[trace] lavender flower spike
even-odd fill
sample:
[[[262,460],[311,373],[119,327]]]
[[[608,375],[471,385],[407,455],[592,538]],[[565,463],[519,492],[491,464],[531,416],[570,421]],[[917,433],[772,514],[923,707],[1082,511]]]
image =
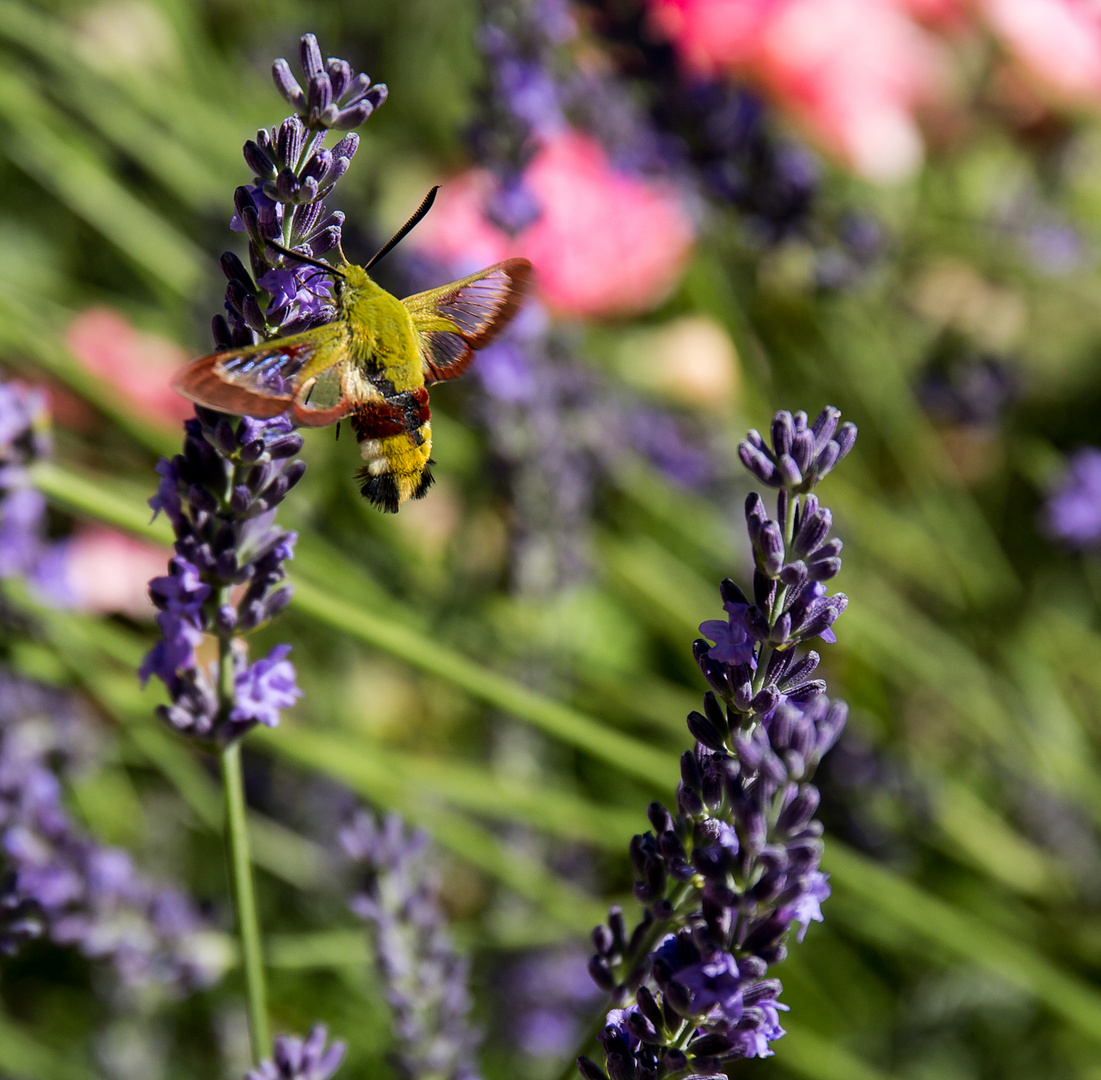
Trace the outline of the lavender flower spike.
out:
[[[0,580],[17,576],[29,578],[47,598],[60,602],[66,600],[67,589],[58,579],[60,546],[46,541],[46,499],[32,484],[31,467],[52,452],[45,395],[41,390],[16,382],[0,382]]]
[[[291,460],[303,442],[284,417],[260,422],[247,417],[237,421],[209,410],[197,409],[195,419],[186,422],[184,452],[157,465],[162,480],[149,506],[168,517],[177,538],[167,575],[153,580],[149,585],[162,637],[144,659],[139,673],[143,682],[155,674],[168,688],[172,704],[158,708],[159,715],[174,728],[195,738],[225,745],[259,722],[275,727],[280,711],[300,696],[286,646],[277,646],[269,656],[249,665],[240,634],[253,630],[279,612],[290,601],[291,589],[284,581],[283,563],[292,556],[296,534],[279,529],[274,521],[276,507],[302,475],[305,464]],[[202,663],[195,652],[206,632],[232,643],[232,703],[221,699],[216,665]]]
[[[328,1080],[336,1071],[343,1060],[346,1048],[344,1042],[336,1041],[326,1047],[328,1036],[327,1029],[318,1023],[304,1040],[293,1036],[278,1036],[274,1039],[272,1058],[264,1060],[246,1075],[246,1080]]]
[[[683,755],[675,815],[656,802],[648,810],[652,831],[635,836],[629,849],[644,917],[631,933],[618,907],[594,933],[590,973],[614,1003],[601,1037],[604,1067],[583,1056],[577,1064],[585,1080],[658,1080],[672,1073],[721,1074],[733,1060],[772,1055],[771,1043],[785,1034],[779,1022],[781,984],[768,970],[784,958],[793,926],[800,942],[810,921],[820,921],[830,885],[820,869],[822,825],[815,819],[820,794],[811,781],[819,761],[840,736],[848,708],[825,697],[825,683],[813,678],[819,654],[801,649],[811,639],[833,640],[831,626],[846,605],[844,596],[826,597],[824,581],[840,572],[840,541],[828,539],[833,517],[810,490],[852,446],[857,430],[850,424],[840,425],[837,410],[825,409],[811,426],[805,414],[776,413],[769,446],[753,431],[741,446],[741,457],[756,478],[779,489],[774,520],[757,492],[746,501],[747,530],[756,563],[751,598],[729,579],[719,587],[727,619],[700,624],[712,642],[697,640],[694,653],[709,686],[701,710],[687,717],[696,747]]]
[[[174,889],[157,887],[139,874],[126,852],[101,845],[77,827],[63,806],[61,778],[81,766],[92,736],[86,720],[65,695],[0,671],[0,846],[4,854],[4,875],[0,887],[0,951],[11,956],[27,940],[45,936],[59,946],[74,947],[85,957],[110,963],[125,988],[158,985],[176,994],[188,993],[214,982],[221,973],[223,960],[207,948],[204,922],[192,901]]]
[[[364,875],[362,892],[353,899],[352,909],[372,927],[377,964],[393,1014],[393,1025],[398,1045],[393,1065],[405,1080],[478,1080],[474,1056],[477,1039],[467,1023],[471,1002],[467,985],[468,963],[453,951],[439,907],[439,883],[426,856],[428,837],[422,832],[408,833],[401,819],[393,814],[380,823],[367,811],[360,811],[340,835],[342,846]]]
[[[315,36],[307,34],[300,40],[306,90],[295,79],[285,59],[276,60],[272,69],[276,87],[296,111],[275,127],[262,129],[244,145],[243,156],[254,180],[235,190],[231,229],[248,235],[248,267],[232,252],[225,253],[220,264],[227,279],[225,314],[214,317],[213,334],[218,346],[241,346],[277,336],[286,336],[332,320],[334,310],[325,271],[285,257],[270,246],[270,241],[315,259],[339,248],[344,214],[326,210],[325,200],[346,172],[358,147],[358,136],[349,130],[362,124],[386,100],[387,88],[352,70],[349,62],[333,57],[323,63]],[[330,147],[323,145],[331,128],[350,132]]]

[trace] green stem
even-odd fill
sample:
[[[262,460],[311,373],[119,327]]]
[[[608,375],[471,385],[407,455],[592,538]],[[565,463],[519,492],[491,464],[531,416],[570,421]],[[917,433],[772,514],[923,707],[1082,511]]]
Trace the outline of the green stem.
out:
[[[229,871],[237,919],[246,988],[248,1021],[253,1064],[258,1065],[271,1048],[266,1007],[266,994],[260,930],[254,894],[241,763],[240,743],[237,739],[220,752],[225,798],[227,846]]]

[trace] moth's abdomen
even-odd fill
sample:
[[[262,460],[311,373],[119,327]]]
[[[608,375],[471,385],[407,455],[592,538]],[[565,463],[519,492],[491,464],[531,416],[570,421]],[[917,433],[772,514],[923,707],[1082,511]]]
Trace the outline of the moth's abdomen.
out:
[[[432,483],[431,464],[431,430],[428,391],[423,387],[390,395],[383,400],[362,404],[349,418],[365,464],[357,473],[362,495],[385,512],[396,512],[401,504],[409,499],[422,497]]]

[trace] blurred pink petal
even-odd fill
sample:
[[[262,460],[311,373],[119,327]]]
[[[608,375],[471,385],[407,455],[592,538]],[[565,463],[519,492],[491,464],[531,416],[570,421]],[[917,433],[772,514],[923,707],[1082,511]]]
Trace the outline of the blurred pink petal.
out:
[[[676,188],[614,169],[597,141],[569,130],[546,141],[525,173],[525,181],[542,210],[539,219],[512,238],[486,220],[481,208],[494,180],[487,174],[475,169],[443,185],[436,208],[423,227],[419,240],[428,251],[467,272],[509,256],[525,256],[534,263],[538,288],[548,305],[562,314],[586,318],[623,316],[649,310],[662,301],[677,283],[691,248],[694,230]]]
[[[686,66],[705,73],[724,72],[754,80],[819,143],[861,175],[877,181],[893,181],[911,174],[921,163],[924,145],[913,113],[918,105],[939,95],[948,72],[940,44],[915,21],[908,7],[919,0],[748,0],[743,4],[720,0],[652,0],[655,23],[669,35]]]
[[[691,70],[702,75],[715,75],[734,67],[752,64],[756,58],[761,37],[769,21],[788,0],[651,0],[651,22],[656,30],[675,44],[679,58]]]
[[[190,358],[186,352],[167,338],[138,331],[117,311],[104,307],[92,307],[76,316],[66,334],[66,342],[71,352],[86,369],[112,385],[127,403],[151,419],[175,424],[191,416],[193,406],[171,389],[172,374]]]
[[[1046,89],[1058,97],[1070,102],[1098,102],[1101,98],[1101,7],[1093,0],[979,0],[979,5],[991,28],[1022,67]]]
[[[150,578],[165,575],[169,553],[166,549],[105,527],[89,526],[75,533],[64,545],[64,574],[68,597],[76,609],[95,614],[123,614],[138,620],[152,620],[155,611],[147,593]]]

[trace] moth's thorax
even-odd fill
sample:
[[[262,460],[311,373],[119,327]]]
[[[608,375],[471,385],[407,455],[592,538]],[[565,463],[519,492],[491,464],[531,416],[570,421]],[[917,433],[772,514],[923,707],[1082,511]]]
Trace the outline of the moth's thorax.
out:
[[[365,377],[376,383],[384,392],[390,387],[399,392],[423,385],[422,361],[411,316],[402,301],[377,285],[361,267],[347,266],[344,270],[345,278],[340,299],[341,316],[347,325],[352,354]]]

